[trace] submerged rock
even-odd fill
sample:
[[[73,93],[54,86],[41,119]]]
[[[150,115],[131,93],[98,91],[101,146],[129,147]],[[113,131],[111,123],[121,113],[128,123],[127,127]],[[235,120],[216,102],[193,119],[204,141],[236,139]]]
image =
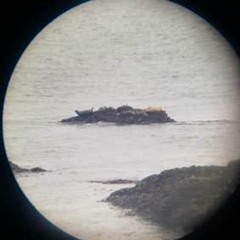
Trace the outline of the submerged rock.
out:
[[[139,182],[135,180],[121,179],[115,179],[113,180],[100,181],[94,180],[96,181],[92,180],[94,181],[90,181],[88,182],[93,183],[108,184],[135,184]]]
[[[158,107],[149,107],[145,109],[138,109],[125,105],[117,108],[107,107],[102,107],[95,111],[93,111],[93,108],[89,110],[80,111],[76,110],[75,111],[78,116],[73,117],[61,120],[61,122],[66,123],[89,123],[106,122],[120,124],[142,124],[161,123],[174,122],[174,120],[170,118],[167,114],[162,108]]]
[[[191,166],[193,167],[168,170],[158,174],[150,176],[137,183],[135,187],[122,189],[114,192],[105,200],[115,206],[125,209],[130,209],[132,214],[136,214],[153,223],[161,226],[176,230],[180,230],[186,233],[192,230],[198,225],[202,223],[209,215],[216,210],[227,196],[233,191],[236,184],[236,173],[239,173],[240,161],[235,161],[234,164],[230,164],[226,167],[211,166],[201,167]]]
[[[48,171],[39,167],[32,168],[28,169],[20,167],[16,164],[9,161],[11,169],[14,171],[12,172],[19,173],[31,172],[34,173],[43,172]]]

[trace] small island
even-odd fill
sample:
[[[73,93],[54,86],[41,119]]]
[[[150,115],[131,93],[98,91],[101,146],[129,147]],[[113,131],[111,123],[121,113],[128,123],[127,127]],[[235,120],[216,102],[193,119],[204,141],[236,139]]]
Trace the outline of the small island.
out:
[[[143,109],[139,109],[131,107],[127,105],[124,105],[117,108],[109,107],[102,107],[95,111],[93,109],[80,111],[75,110],[77,116],[61,120],[62,123],[82,123],[80,124],[93,123],[101,122],[114,123],[119,125],[132,124],[146,124],[159,123],[163,123],[176,122],[171,118],[170,118],[164,110],[160,107],[148,107]]]
[[[121,189],[114,192],[104,200],[112,205],[120,208],[129,210],[128,214],[137,215],[150,222],[156,225],[170,229],[183,232],[185,234],[191,231],[213,213],[234,190],[238,179],[236,177],[239,172],[240,160],[232,162],[226,166],[195,166],[172,169],[164,171],[159,174],[149,176],[138,182],[134,187]]]

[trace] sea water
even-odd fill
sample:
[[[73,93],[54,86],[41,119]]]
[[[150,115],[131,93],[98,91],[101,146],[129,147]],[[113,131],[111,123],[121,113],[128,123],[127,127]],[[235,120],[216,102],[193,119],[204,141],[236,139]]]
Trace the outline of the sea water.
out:
[[[147,176],[159,173],[164,170],[195,165],[224,165],[239,158],[239,149],[238,144],[239,128],[237,107],[239,103],[237,81],[239,77],[238,62],[232,50],[221,36],[204,21],[174,4],[163,1],[128,0],[116,1],[96,0],[79,6],[56,20],[37,37],[26,51],[15,70],[8,88],[4,111],[4,139],[9,160],[23,167],[41,167],[50,171],[43,173],[25,173],[16,175],[17,181],[28,198],[40,212],[54,224],[71,234],[80,238],[90,240],[108,240],[115,236],[117,240],[156,239],[171,239],[178,234],[151,224],[136,216],[131,215],[102,201],[117,189],[134,186],[134,184],[104,184],[91,182],[119,179],[140,180]],[[76,115],[73,111],[108,106],[118,107],[125,104],[135,107],[160,106],[177,122],[162,124],[118,126],[104,123],[77,125],[62,124],[59,120]]]

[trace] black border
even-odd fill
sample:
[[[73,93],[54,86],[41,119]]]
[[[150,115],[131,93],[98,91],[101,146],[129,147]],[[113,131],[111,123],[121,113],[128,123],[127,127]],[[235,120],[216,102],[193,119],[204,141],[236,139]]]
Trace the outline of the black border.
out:
[[[11,1],[2,3],[1,12],[1,28],[0,77],[0,101],[1,115],[0,122],[2,126],[2,113],[5,94],[8,82],[16,64],[24,50],[33,38],[50,22],[58,16],[68,10],[86,1],[80,0],[35,0],[29,1],[24,0],[13,2]],[[0,140],[0,237],[9,240],[13,239],[36,240],[51,240],[55,239],[64,240],[74,240],[75,238],[65,233],[50,223],[42,216],[38,213],[23,194],[16,183],[7,161],[3,143],[3,137],[1,133]],[[238,5],[238,1],[230,0],[169,0],[188,8],[204,18],[211,24],[227,39],[234,49],[238,56],[240,56],[240,15]],[[199,240],[218,239],[223,240],[236,239],[240,239],[240,186],[238,186],[236,191],[216,215],[193,233],[183,239],[190,240]],[[117,240],[117,235],[112,237]]]

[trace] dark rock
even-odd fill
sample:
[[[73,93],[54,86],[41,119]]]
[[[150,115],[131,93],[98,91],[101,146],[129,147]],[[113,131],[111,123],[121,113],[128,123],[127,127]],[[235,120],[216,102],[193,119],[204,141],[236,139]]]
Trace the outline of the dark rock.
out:
[[[13,172],[18,173],[24,173],[28,172],[33,173],[43,172],[47,171],[47,170],[37,167],[29,169],[24,168],[20,167],[16,164],[13,163],[9,161],[10,165],[11,169],[12,167]]]
[[[164,171],[159,174],[149,176],[138,183],[132,188],[126,188],[114,192],[105,200],[115,206],[126,209],[130,209],[134,213],[155,224],[165,227],[186,232],[186,233],[192,230],[216,210],[227,196],[232,193],[236,185],[238,172],[233,166],[239,166],[240,161],[237,161],[225,167],[212,166],[200,167],[193,166],[188,168],[175,169]]]
[[[165,111],[160,108],[135,109],[129,106],[125,105],[117,108],[117,109],[110,107],[102,107],[95,111],[89,110],[80,111],[76,110],[74,111],[79,115],[74,117],[64,119],[60,122],[67,123],[91,123],[104,122],[115,123],[120,125],[125,124],[142,124],[161,123],[174,122],[174,120],[169,117]]]
[[[134,180],[122,179],[118,179],[114,180],[100,181],[89,181],[90,183],[94,183],[109,184],[134,184],[135,182],[135,184],[139,181]]]
[[[121,106],[116,109],[118,113],[125,112],[125,111],[129,111],[133,110],[133,108],[127,105],[122,105],[124,106]]]
[[[40,172],[45,172],[46,170],[39,167],[35,167],[28,170],[31,172],[35,172],[33,173]]]

